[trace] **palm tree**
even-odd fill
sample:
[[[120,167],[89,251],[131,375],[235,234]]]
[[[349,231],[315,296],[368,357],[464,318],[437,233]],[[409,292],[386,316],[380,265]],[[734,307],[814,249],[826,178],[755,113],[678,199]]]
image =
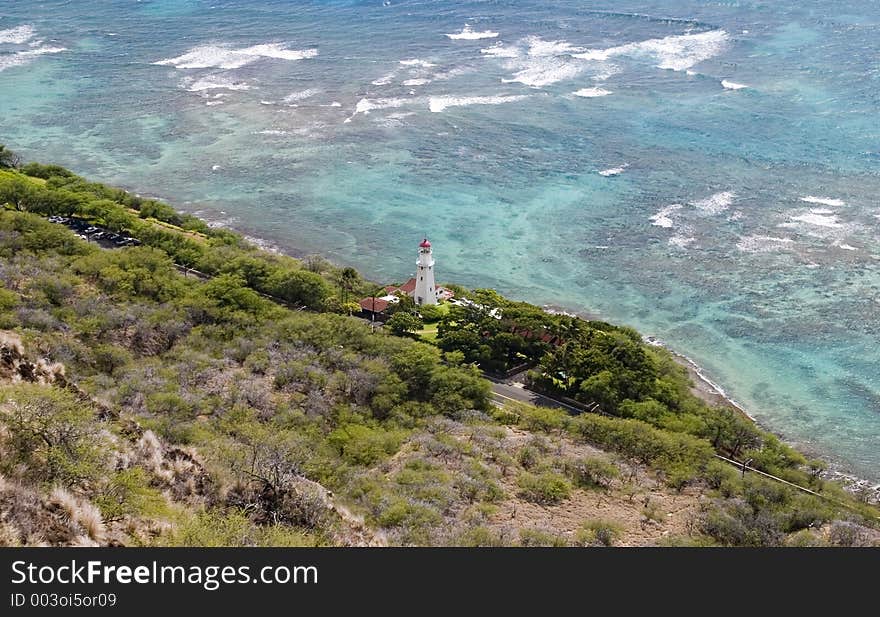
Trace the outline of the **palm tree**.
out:
[[[359,280],[359,273],[353,268],[347,267],[342,270],[340,277],[343,294],[343,302],[347,302],[349,293],[354,290]]]

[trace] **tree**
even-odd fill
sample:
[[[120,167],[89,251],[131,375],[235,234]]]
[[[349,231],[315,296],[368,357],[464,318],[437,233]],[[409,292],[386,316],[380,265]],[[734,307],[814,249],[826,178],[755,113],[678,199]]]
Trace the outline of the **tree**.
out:
[[[269,288],[272,294],[289,302],[299,303],[313,310],[321,309],[325,300],[329,295],[330,290],[325,280],[319,275],[311,271],[299,269],[278,271],[270,277]]]
[[[360,304],[356,302],[345,302],[342,306],[343,311],[350,316],[355,313],[360,312],[361,308]]]
[[[386,324],[394,335],[402,336],[412,334],[419,330],[423,327],[423,322],[414,314],[406,312],[398,312],[391,317]]]
[[[22,162],[20,157],[14,152],[6,147],[2,144],[0,144],[0,168],[15,169],[19,168]]]
[[[354,268],[346,267],[340,272],[340,285],[343,292],[343,301],[347,303],[349,295],[356,288],[360,281],[360,277],[358,272]]]
[[[6,430],[9,448],[0,459],[0,470],[9,475],[17,473],[22,469],[35,476],[36,480],[75,485],[80,484],[97,475],[106,452],[101,450],[100,427],[94,418],[94,411],[68,391],[31,384],[21,384],[0,391],[0,401],[4,401],[7,412],[0,414],[0,426]]]
[[[31,205],[35,198],[36,192],[34,186],[31,181],[26,180],[20,176],[15,176],[10,179],[4,179],[0,180],[0,204],[6,203],[12,206],[18,211],[26,211],[31,209]]]

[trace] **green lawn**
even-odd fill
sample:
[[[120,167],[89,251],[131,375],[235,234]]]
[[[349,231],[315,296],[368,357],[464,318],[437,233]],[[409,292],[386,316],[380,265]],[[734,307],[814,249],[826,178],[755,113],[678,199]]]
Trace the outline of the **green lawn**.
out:
[[[432,324],[428,324],[423,328],[415,333],[422,341],[427,342],[432,344],[436,344],[438,324],[433,322]]]

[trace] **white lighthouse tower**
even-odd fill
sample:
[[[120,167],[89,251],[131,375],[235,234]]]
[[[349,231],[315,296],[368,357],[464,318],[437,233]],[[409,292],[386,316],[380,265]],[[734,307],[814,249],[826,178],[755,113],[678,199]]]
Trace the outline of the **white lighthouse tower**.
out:
[[[419,254],[417,262],[417,268],[415,290],[413,295],[416,305],[433,305],[437,304],[437,289],[435,284],[434,271],[434,261],[432,252],[431,244],[426,237],[419,245]]]

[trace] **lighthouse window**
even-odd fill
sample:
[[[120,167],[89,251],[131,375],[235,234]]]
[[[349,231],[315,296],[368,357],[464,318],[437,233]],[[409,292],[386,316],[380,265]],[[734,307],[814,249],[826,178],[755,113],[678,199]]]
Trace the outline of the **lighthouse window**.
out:
[[[420,277],[420,281],[423,280],[423,277]]]

